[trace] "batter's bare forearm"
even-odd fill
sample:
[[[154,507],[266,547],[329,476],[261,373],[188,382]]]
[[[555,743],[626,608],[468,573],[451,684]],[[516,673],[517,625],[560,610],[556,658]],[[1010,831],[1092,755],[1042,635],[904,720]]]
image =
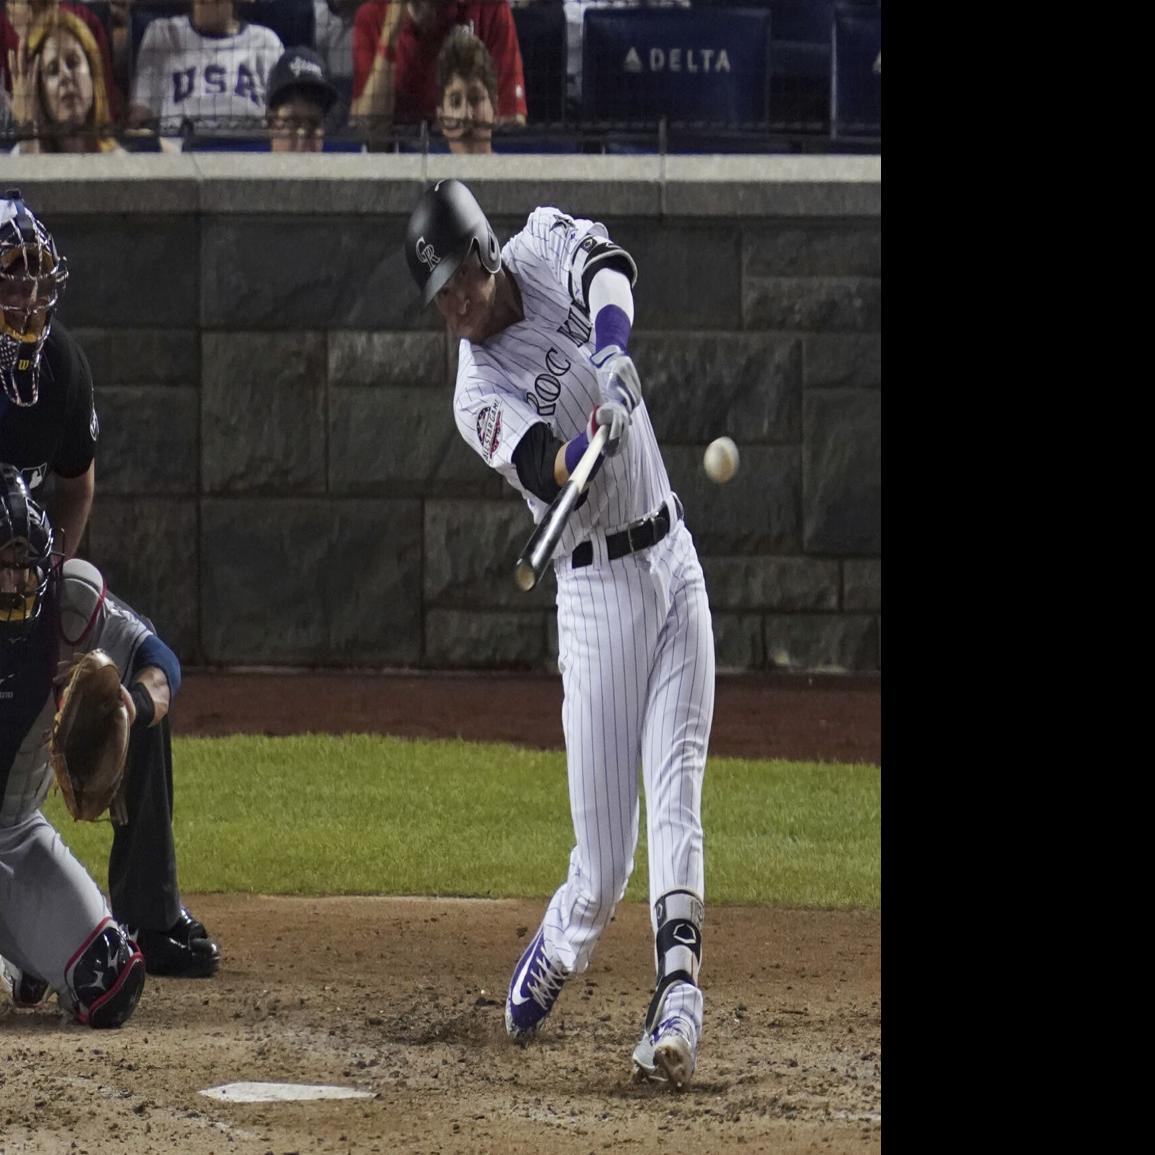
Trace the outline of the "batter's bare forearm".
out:
[[[566,464],[566,453],[569,443],[563,443],[559,448],[555,458],[553,472],[554,478],[559,487],[564,485],[568,481],[570,476],[570,472]]]

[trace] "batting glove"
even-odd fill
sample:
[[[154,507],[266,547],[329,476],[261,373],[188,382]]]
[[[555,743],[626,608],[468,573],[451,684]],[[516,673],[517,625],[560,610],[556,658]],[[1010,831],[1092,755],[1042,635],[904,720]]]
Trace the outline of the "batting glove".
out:
[[[587,435],[591,441],[601,426],[609,426],[609,432],[603,451],[604,457],[613,457],[620,451],[626,439],[631,420],[629,412],[621,405],[615,402],[607,402],[594,407],[591,413]]]
[[[604,402],[621,404],[630,415],[642,399],[639,375],[631,358],[618,345],[608,345],[590,356],[591,363],[596,367],[600,392]]]

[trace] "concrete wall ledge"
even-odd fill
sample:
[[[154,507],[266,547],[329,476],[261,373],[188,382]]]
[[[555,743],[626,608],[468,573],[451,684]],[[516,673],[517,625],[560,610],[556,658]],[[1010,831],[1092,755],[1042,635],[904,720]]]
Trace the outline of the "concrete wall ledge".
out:
[[[508,155],[466,157],[377,154],[273,155],[265,153],[192,153],[71,156],[3,156],[0,160],[0,185],[20,188],[36,212],[48,215],[314,214],[321,212],[355,215],[406,214],[427,183],[452,175],[471,183],[490,215],[523,214],[538,205],[565,200],[566,206],[587,216],[702,217],[881,217],[881,156],[604,156]]]

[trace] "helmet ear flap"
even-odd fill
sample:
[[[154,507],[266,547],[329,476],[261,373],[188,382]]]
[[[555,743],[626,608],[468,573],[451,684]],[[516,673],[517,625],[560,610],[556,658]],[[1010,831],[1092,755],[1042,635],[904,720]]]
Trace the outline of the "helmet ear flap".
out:
[[[479,256],[483,265],[489,273],[496,273],[500,268],[500,246],[492,228],[486,224],[487,239],[484,246],[478,245]]]

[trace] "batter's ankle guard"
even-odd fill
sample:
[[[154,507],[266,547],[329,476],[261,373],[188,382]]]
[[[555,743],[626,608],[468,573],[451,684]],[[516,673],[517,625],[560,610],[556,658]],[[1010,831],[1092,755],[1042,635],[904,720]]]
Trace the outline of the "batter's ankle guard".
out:
[[[657,928],[655,946],[657,973],[656,988],[647,1012],[645,1026],[647,1032],[653,1031],[659,1021],[666,990],[676,982],[686,982],[696,987],[702,951],[701,927],[704,919],[704,903],[694,892],[679,890],[667,892],[655,904]]]

